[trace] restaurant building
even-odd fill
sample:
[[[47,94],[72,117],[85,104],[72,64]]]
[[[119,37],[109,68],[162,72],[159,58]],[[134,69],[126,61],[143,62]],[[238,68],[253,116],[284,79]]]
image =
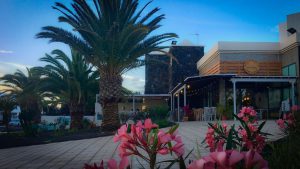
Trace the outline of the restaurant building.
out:
[[[279,25],[279,42],[219,42],[202,57],[197,63],[198,76],[187,77],[183,82],[179,84],[170,92],[171,96],[171,111],[179,113],[183,106],[188,105],[192,108],[215,107],[222,105],[226,107],[231,106],[232,112],[236,113],[243,106],[251,105],[258,110],[263,111],[264,118],[278,118],[279,113],[282,109],[282,105],[283,101],[288,101],[291,106],[299,104],[300,96],[298,93],[300,91],[299,74],[299,65],[300,49],[299,45],[300,39],[300,13],[296,13],[287,16],[286,22]]]

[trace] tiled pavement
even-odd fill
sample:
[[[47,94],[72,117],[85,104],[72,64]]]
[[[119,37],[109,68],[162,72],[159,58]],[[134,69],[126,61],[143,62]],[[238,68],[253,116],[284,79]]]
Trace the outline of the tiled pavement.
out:
[[[98,162],[102,159],[105,161],[112,158],[112,157],[117,158],[117,144],[112,141],[113,136],[106,137],[102,137],[75,141],[70,141],[57,143],[53,143],[41,145],[29,146],[5,149],[0,149],[0,169],[11,168],[26,168],[30,169],[41,168],[45,169],[50,168],[56,169],[65,168],[82,168],[84,163],[91,163]],[[191,150],[196,148],[196,142],[200,143],[204,139],[207,128],[207,122],[181,122],[179,129],[179,133],[182,137],[187,153]],[[265,126],[264,131],[273,134],[270,137],[271,141],[281,136],[280,131],[274,121],[268,121]],[[207,149],[200,145],[201,156],[207,154]],[[131,161],[135,168],[139,168],[137,160],[134,157]],[[158,157],[158,160],[163,160],[170,157]],[[229,124],[237,123],[232,121],[226,122]],[[191,160],[195,155],[191,155]]]

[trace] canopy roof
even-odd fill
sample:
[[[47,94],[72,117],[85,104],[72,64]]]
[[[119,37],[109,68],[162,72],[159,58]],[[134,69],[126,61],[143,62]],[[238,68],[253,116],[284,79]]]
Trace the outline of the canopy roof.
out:
[[[268,82],[270,83],[275,82],[273,83],[280,82],[295,83],[297,78],[296,76],[241,76],[234,74],[215,74],[213,75],[199,76],[195,76],[189,77],[184,80],[184,82],[180,83],[176,86],[174,87],[172,91],[170,91],[171,94],[175,93],[182,89],[184,85],[192,85],[197,83],[197,85],[204,85],[213,82],[214,80],[221,79],[228,79],[234,82],[250,82],[248,83],[255,82]]]

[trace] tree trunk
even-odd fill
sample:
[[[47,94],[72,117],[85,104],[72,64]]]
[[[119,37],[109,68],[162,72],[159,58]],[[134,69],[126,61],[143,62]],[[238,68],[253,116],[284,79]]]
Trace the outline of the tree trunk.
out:
[[[118,104],[121,94],[122,83],[122,79],[121,75],[117,74],[118,75],[105,74],[101,73],[103,74],[100,74],[100,82],[99,86],[100,92],[100,102],[103,110],[103,114],[102,129],[105,131],[113,131],[117,130],[120,126],[120,123],[118,111]]]
[[[3,113],[3,120],[6,127],[6,132],[9,133],[9,129],[10,115],[10,111],[9,110],[5,110]]]
[[[70,128],[72,129],[76,128],[74,129],[81,129],[83,127],[82,124],[84,108],[85,107],[81,104],[73,103],[72,102],[69,106],[71,121]]]

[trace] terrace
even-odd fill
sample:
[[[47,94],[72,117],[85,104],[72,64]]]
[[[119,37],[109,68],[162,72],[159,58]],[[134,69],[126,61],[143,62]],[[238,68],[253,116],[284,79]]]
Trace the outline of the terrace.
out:
[[[10,148],[8,149],[0,149],[0,158],[1,168],[6,168],[10,169],[17,168],[23,169],[28,168],[33,169],[38,168],[73,169],[82,168],[84,163],[98,163],[99,165],[101,159],[106,161],[112,158],[118,159],[118,143],[113,143],[113,136],[106,137],[102,137],[75,141],[69,141],[65,142],[31,146]],[[207,122],[180,122],[179,132],[185,145],[186,153],[194,149],[194,154],[196,154],[196,143],[200,144],[200,152],[202,156],[208,154],[208,149],[203,145],[201,143],[205,137],[207,129]],[[273,135],[268,140],[276,140],[282,137],[282,133],[275,122],[271,120],[272,121],[267,121],[263,131]],[[137,157],[132,157],[131,161],[133,165],[133,169],[138,169],[139,165],[135,158]],[[227,124],[239,124],[235,121],[228,121]],[[187,159],[192,161],[196,157],[192,155]],[[160,161],[169,157],[161,156]],[[178,167],[174,166],[175,169]]]

